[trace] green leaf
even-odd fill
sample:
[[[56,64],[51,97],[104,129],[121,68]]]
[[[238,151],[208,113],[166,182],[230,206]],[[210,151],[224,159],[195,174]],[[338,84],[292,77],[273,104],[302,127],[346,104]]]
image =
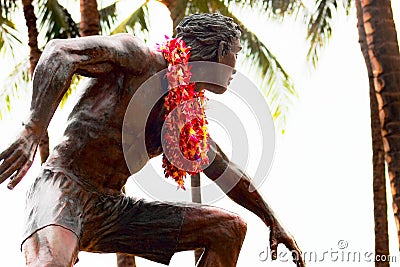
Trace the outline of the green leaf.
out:
[[[113,34],[127,32],[130,30],[134,31],[132,32],[140,31],[145,33],[149,31],[148,12],[147,1],[141,5],[124,20],[123,22],[116,26],[116,28],[110,33]]]
[[[30,82],[29,73],[29,58],[25,58],[20,62],[16,64],[13,70],[1,84],[2,86],[0,89],[0,120],[3,115],[11,111],[13,107],[14,100],[26,97],[30,94],[29,85],[29,80]]]
[[[14,10],[15,11],[17,4],[17,0],[3,0],[1,1],[0,2],[0,16],[6,18],[10,19],[11,18],[11,14]]]
[[[79,36],[79,28],[77,23],[73,21],[72,17],[65,7],[59,4],[58,0],[39,0],[39,14],[38,18],[40,27],[40,31],[45,32],[45,43],[52,39],[59,38],[63,39],[77,37]]]
[[[17,38],[18,33],[15,26],[13,22],[7,18],[0,15],[0,51],[3,55],[7,53],[8,51],[13,57],[14,49],[17,44],[21,44],[22,43],[18,37]]]
[[[263,1],[257,0],[223,0],[224,4],[228,7],[232,7],[235,6],[241,8],[250,8],[254,11],[257,11],[264,15],[268,16],[270,18],[282,21],[287,15],[292,15],[297,16],[298,13],[303,10],[305,6],[301,0],[261,0]]]
[[[82,80],[82,77],[78,75],[73,75],[73,76],[71,80],[71,84],[69,88],[64,95],[60,103],[60,108],[64,108],[67,102],[69,97],[74,93],[75,93],[77,88],[79,84]]]
[[[116,2],[112,4],[99,10],[100,20],[100,27],[103,34],[107,34],[111,32],[112,28],[116,22],[117,21]]]
[[[219,1],[214,1],[212,6],[213,12],[217,11],[224,15],[232,18],[242,29],[241,42],[243,47],[243,51],[246,57],[243,61],[244,69],[248,69],[247,73],[252,73],[255,80],[259,77],[260,81],[258,83],[267,99],[271,113],[278,128],[282,128],[285,126],[286,118],[289,109],[292,103],[292,99],[297,96],[295,91],[293,82],[288,74],[270,50],[260,41],[258,37],[245,26],[235,15],[230,12],[228,7]]]
[[[315,10],[306,18],[306,23],[308,26],[307,39],[310,43],[310,47],[308,51],[307,57],[312,63],[314,67],[316,67],[321,49],[327,44],[332,35],[334,20],[335,19],[339,9],[339,7],[336,0],[316,0],[315,6]],[[347,0],[343,2],[342,8],[348,13],[351,7],[351,0]]]

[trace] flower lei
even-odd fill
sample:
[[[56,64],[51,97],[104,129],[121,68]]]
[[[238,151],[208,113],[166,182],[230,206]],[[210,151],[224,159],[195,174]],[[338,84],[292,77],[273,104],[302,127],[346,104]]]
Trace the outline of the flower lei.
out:
[[[198,173],[202,171],[202,165],[208,164],[209,160],[207,154],[209,148],[207,128],[207,122],[204,110],[204,105],[206,98],[202,89],[199,93],[195,91],[195,83],[190,83],[191,73],[188,63],[190,56],[190,49],[181,38],[175,38],[171,39],[165,36],[166,42],[157,45],[157,50],[162,53],[168,64],[167,75],[169,90],[164,103],[166,110],[166,117],[169,117],[165,124],[166,130],[163,137],[166,142],[164,149],[168,151],[168,155],[173,162],[179,163],[181,157],[180,152],[186,159],[191,161],[191,166],[190,171],[183,170],[175,166],[180,164],[172,164],[164,152],[162,160],[162,165],[164,172],[166,178],[170,177],[174,179],[179,188],[185,189],[184,184],[184,179],[187,173],[191,175]]]

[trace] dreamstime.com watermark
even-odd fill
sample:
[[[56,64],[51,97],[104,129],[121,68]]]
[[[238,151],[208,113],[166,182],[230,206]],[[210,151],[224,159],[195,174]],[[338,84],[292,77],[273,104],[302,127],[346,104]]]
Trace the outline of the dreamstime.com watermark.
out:
[[[359,263],[386,262],[395,263],[400,262],[400,255],[378,255],[371,251],[363,250],[349,249],[349,243],[345,240],[339,240],[336,247],[328,249],[330,250],[312,251],[303,251],[301,255],[305,262],[314,263],[330,262],[333,263]],[[300,256],[297,251],[292,251],[282,250],[277,252],[277,261],[282,262],[290,262],[294,259],[298,259]],[[258,256],[260,261],[264,262],[268,262],[272,261],[272,253],[269,247],[265,250],[260,252]]]

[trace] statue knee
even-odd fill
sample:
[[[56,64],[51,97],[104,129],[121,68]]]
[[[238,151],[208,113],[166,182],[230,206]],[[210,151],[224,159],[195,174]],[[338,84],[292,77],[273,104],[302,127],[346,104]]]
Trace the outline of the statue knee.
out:
[[[234,221],[234,230],[238,237],[238,241],[239,239],[241,243],[242,243],[245,237],[247,230],[247,225],[246,221],[242,218],[240,216],[236,215]]]
[[[50,254],[50,253],[45,254],[41,253],[42,254],[31,257],[26,257],[26,266],[29,267],[59,267],[72,266],[72,262],[66,259],[61,257],[61,258]]]
[[[222,217],[218,226],[214,224],[215,229],[214,234],[210,236],[210,243],[208,248],[218,250],[229,251],[233,253],[238,253],[244,241],[247,230],[247,224],[244,219],[239,216],[235,214],[230,214],[227,216]]]
[[[78,254],[78,241],[76,236],[70,231],[58,226],[48,226],[36,232],[24,242],[22,248],[26,261],[26,266],[31,267],[59,267],[72,266],[76,259]]]
[[[224,240],[231,244],[236,246],[237,245],[241,246],[245,237],[247,230],[247,224],[245,220],[238,215],[232,213],[225,217],[221,221],[221,228],[225,230],[220,232],[222,234],[220,237],[228,240]]]

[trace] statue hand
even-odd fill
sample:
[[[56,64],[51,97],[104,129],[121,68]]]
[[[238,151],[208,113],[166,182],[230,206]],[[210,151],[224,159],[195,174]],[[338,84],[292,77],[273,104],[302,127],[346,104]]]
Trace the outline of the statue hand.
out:
[[[284,244],[290,252],[293,258],[293,262],[295,263],[297,267],[305,267],[305,263],[302,256],[302,253],[296,242],[292,236],[288,233],[285,230],[279,223],[280,222],[275,222],[275,224],[270,227],[270,246],[272,254],[272,259],[275,260],[277,259],[277,248],[280,243]]]
[[[25,175],[31,166],[33,162],[34,156],[40,139],[37,133],[33,129],[30,125],[24,125],[24,127],[20,133],[17,137],[16,141],[10,145],[7,149],[0,154],[0,184],[9,178],[10,180],[7,186],[9,189],[13,189],[22,179]]]

